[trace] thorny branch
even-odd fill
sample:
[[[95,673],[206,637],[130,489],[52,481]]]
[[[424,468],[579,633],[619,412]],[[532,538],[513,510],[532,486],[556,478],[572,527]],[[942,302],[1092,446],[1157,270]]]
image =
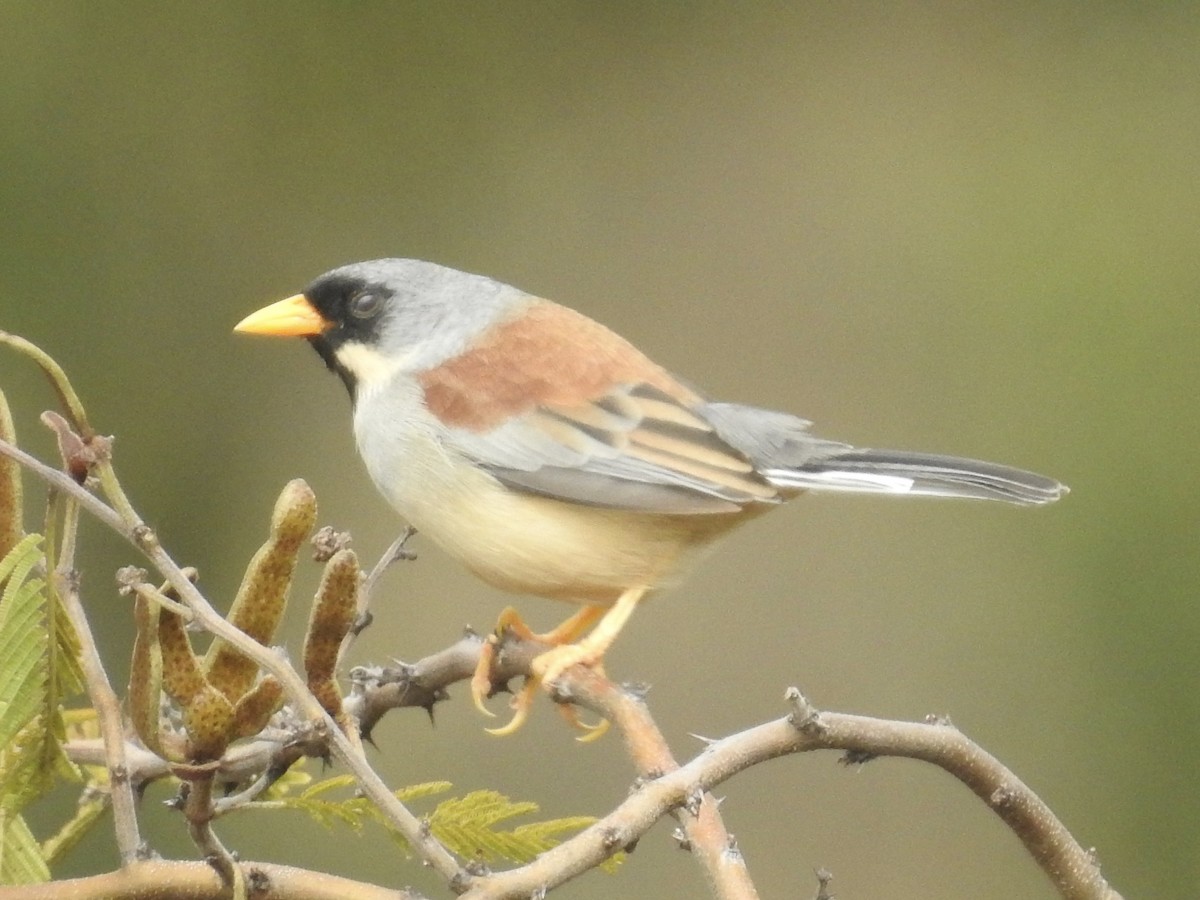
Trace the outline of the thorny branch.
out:
[[[137,862],[115,872],[70,880],[5,888],[4,900],[62,900],[65,896],[77,900],[113,900],[117,898],[186,898],[190,900],[229,900],[230,890],[214,869],[202,862],[149,860]],[[266,863],[245,861],[240,864],[245,871],[250,896],[258,898],[287,898],[291,900],[425,900],[410,890],[392,890],[316,871]]]
[[[657,776],[640,778],[637,789],[609,815],[526,866],[478,878],[466,896],[473,899],[526,897],[538,890],[552,888],[593,867],[641,838],[663,816],[677,814],[686,823],[698,793],[709,791],[741,771],[780,756],[817,750],[840,750],[853,762],[886,756],[915,758],[938,765],[963,782],[1006,822],[1064,897],[1074,900],[1119,900],[1120,895],[1106,883],[1092,855],[1075,841],[1044,803],[1015,775],[942,718],[918,724],[815,710],[794,688],[787,692],[790,714],[710,743],[688,763]],[[359,710],[370,710],[377,720],[388,709],[415,707],[428,709],[453,683],[471,678],[481,645],[479,637],[468,633],[452,645],[417,662],[391,669],[357,670]],[[626,722],[648,713],[640,693],[578,668],[568,673],[562,695],[570,694],[570,702],[608,717],[624,730]],[[531,662],[544,648],[533,642],[511,639],[498,659],[497,678],[515,677],[529,673]],[[271,742],[260,741],[234,749],[222,763],[231,775],[263,765]],[[138,775],[150,778],[167,773],[156,756],[130,753],[131,764]],[[71,747],[77,761],[89,761],[97,753],[94,742]]]
[[[594,711],[618,726],[639,774],[636,789],[607,816],[527,865],[488,875],[471,874],[387,788],[364,757],[360,743],[341,731],[286,660],[227,622],[207,601],[131,506],[112,468],[107,440],[95,434],[60,368],[30,344],[23,350],[38,359],[56,388],[78,436],[61,419],[51,420],[65,455],[65,472],[46,465],[1,439],[0,452],[37,475],[66,500],[68,532],[54,580],[76,619],[81,611],[71,569],[76,505],[116,531],[150,560],[200,627],[227,643],[280,681],[295,718],[291,728],[231,747],[218,760],[194,772],[184,804],[192,834],[221,875],[179,863],[131,862],[138,832],[132,816],[120,826],[123,870],[74,883],[73,896],[102,896],[167,891],[183,871],[191,893],[203,897],[206,885],[227,890],[232,881],[238,896],[268,888],[295,897],[413,896],[348,881],[331,888],[335,880],[310,872],[298,880],[290,869],[237,863],[212,832],[211,819],[253,797],[255,786],[220,803],[210,799],[215,782],[244,782],[269,771],[281,771],[301,756],[331,753],[351,770],[360,788],[453,891],[475,900],[539,896],[634,844],[662,817],[673,814],[681,824],[682,842],[696,853],[717,898],[747,900],[757,896],[738,850],[722,824],[709,790],[746,768],[786,754],[835,748],[857,763],[881,756],[903,756],[934,763],[963,782],[1007,823],[1065,898],[1120,899],[1102,876],[1093,857],[1078,844],[1043,802],[1009,770],[946,722],[908,723],[816,711],[794,688],[787,691],[791,714],[711,743],[685,765],[677,765],[638,691],[617,685],[589,670],[573,669],[561,679],[555,699]],[[483,643],[469,633],[449,647],[411,665],[352,670],[352,693],[344,706],[366,736],[387,710],[410,706],[432,709],[454,682],[471,678]],[[82,742],[67,747],[77,762],[105,762],[119,791],[180,769],[131,742],[113,740],[111,721],[105,731],[108,746]],[[510,635],[497,656],[496,684],[531,673],[531,662],[545,647]],[[97,706],[111,719],[111,687],[92,672],[99,659],[88,660],[89,680]],[[62,883],[23,889],[17,898],[61,896]],[[98,482],[108,504],[86,488]],[[0,338],[16,346],[20,341],[0,332]],[[403,553],[402,540],[389,553]]]

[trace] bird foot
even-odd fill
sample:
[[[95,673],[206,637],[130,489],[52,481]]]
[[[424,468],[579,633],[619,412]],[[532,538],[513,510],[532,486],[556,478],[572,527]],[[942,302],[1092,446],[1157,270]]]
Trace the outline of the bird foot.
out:
[[[532,661],[531,668],[533,672],[550,690],[559,677],[570,668],[576,665],[582,665],[595,668],[602,658],[602,653],[597,653],[586,640],[578,643],[564,644],[553,648],[541,654]]]
[[[510,721],[501,727],[487,730],[491,734],[506,736],[518,730],[527,719],[540,685],[552,692],[554,681],[571,666],[582,663],[594,667],[603,675],[599,662],[603,654],[603,647],[598,654],[586,640],[578,644],[569,643],[598,618],[602,611],[592,607],[586,607],[552,631],[544,634],[534,633],[523,621],[514,608],[508,607],[501,614],[493,631],[486,640],[470,684],[473,703],[484,715],[495,716],[484,703],[493,691],[493,671],[498,647],[506,635],[512,634],[522,639],[552,644],[553,648],[533,659],[532,671],[522,688],[513,698],[510,705],[514,712]],[[586,733],[579,740],[587,742],[597,739],[608,729],[608,721],[602,720],[595,725],[588,725],[580,721],[574,709],[568,704],[560,704],[559,708],[570,725]]]

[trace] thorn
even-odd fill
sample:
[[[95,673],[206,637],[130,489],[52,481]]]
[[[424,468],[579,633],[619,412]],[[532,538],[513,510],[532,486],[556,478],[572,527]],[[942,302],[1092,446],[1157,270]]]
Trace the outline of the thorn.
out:
[[[174,796],[163,801],[163,806],[169,809],[177,811],[183,809],[185,802],[184,792],[182,790]]]
[[[719,739],[706,737],[698,734],[689,732],[688,736],[701,742],[707,747],[718,742]]]
[[[848,767],[855,766],[861,766],[877,758],[878,754],[864,750],[852,750],[846,750],[839,760],[840,763]]]
[[[644,700],[652,689],[652,685],[646,682],[621,682],[620,687],[626,694],[639,701]]]
[[[356,617],[350,628],[350,634],[356,637],[373,624],[374,619],[374,615],[371,611],[367,610]]]

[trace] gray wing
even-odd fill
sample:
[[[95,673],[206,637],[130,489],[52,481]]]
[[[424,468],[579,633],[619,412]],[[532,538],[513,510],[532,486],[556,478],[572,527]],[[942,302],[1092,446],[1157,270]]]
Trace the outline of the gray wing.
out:
[[[779,502],[781,492],[756,470],[755,464],[705,417],[706,404],[689,407],[649,384],[622,385],[591,401],[570,407],[540,406],[483,434],[455,428],[450,443],[505,484],[517,490],[579,504],[670,514],[708,514],[734,512],[749,504]]]

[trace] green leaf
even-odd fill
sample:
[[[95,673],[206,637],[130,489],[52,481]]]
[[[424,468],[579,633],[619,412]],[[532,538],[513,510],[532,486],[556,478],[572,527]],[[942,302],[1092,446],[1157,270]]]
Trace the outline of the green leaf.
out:
[[[27,884],[48,882],[50,874],[37,842],[21,815],[0,809],[0,884]]]
[[[77,770],[66,758],[61,746],[66,736],[60,705],[64,690],[78,688],[78,644],[69,622],[53,602],[40,571],[44,566],[40,535],[27,535],[0,563],[0,579],[5,585],[0,600],[0,808],[13,814],[50,787],[55,776],[77,778]]]
[[[254,804],[250,808],[281,808],[298,810],[307,813],[312,819],[329,828],[340,822],[359,832],[368,821],[384,822],[382,815],[371,801],[359,795],[336,799],[326,799],[329,793],[336,790],[353,790],[356,784],[352,775],[341,775],[328,778],[312,784],[298,794],[278,796],[271,800]],[[430,782],[410,786],[396,791],[395,795],[404,802],[449,790],[451,786],[449,782]]]
[[[517,863],[528,862],[558,844],[560,834],[577,832],[597,821],[592,817],[571,817],[523,825],[511,830],[497,830],[494,826],[509,819],[538,812],[537,803],[514,801],[496,791],[482,790],[440,803],[429,818],[431,833],[459,856],[481,858],[490,862],[501,858]]]
[[[34,566],[41,562],[40,536],[28,535],[0,562],[0,581],[6,582],[0,601],[0,747],[7,747],[18,733],[43,707],[48,694],[48,686],[46,609],[48,605],[44,581],[39,577],[29,578]]]
[[[523,824],[510,829],[497,828],[501,823],[538,812],[538,804],[526,801],[514,801],[496,791],[482,790],[443,801],[427,816],[431,833],[452,852],[464,858],[478,858],[490,862],[502,859],[517,863],[527,862],[560,843],[562,839],[592,825],[596,820],[592,817],[570,817]],[[339,790],[353,791],[355,783],[351,775],[339,775],[313,783],[302,791],[248,805],[248,809],[290,809],[302,811],[327,828],[340,823],[360,832],[367,823],[374,822],[384,826],[401,845],[405,845],[403,838],[390,825],[385,815],[368,799],[362,796],[332,797],[332,793]],[[395,791],[395,796],[407,804],[447,791],[453,786],[448,782],[440,781],[411,785]]]

